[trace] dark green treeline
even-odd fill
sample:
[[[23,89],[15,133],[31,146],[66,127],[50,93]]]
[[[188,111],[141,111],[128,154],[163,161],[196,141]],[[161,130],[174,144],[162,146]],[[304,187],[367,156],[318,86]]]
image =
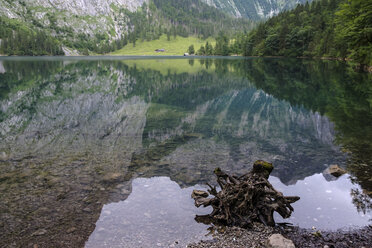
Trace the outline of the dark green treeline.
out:
[[[329,57],[347,59],[351,59],[357,63],[363,65],[372,65],[372,0],[321,0],[301,5],[290,11],[285,11],[276,16],[271,18],[265,22],[260,24],[248,34],[240,34],[228,40],[226,35],[220,34],[215,47],[206,49],[207,44],[200,49],[197,53],[199,55],[222,55],[241,54],[245,56],[274,56],[297,57]]]
[[[322,0],[302,5],[298,5],[294,10],[283,12],[276,16],[261,24],[246,37],[244,48],[242,52],[245,56],[259,56],[318,57],[322,56],[344,58],[350,58],[363,65],[372,65],[372,0]]]

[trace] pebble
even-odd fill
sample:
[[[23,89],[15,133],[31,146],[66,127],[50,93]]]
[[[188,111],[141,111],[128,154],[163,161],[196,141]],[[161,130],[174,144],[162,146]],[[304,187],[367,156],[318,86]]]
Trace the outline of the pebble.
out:
[[[47,233],[47,230],[43,229],[40,229],[31,234],[31,236],[39,236],[43,235]]]
[[[87,207],[82,210],[85,212],[91,212],[91,209]]]
[[[68,234],[72,233],[78,229],[76,227],[72,227],[70,228],[65,232]]]

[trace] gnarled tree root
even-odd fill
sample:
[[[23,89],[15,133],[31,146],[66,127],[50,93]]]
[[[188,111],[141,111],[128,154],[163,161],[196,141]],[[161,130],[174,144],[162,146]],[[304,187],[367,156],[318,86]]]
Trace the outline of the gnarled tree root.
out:
[[[289,218],[293,210],[292,204],[301,198],[297,196],[285,196],[280,192],[274,189],[268,180],[268,178],[273,168],[272,164],[261,160],[254,162],[253,168],[250,172],[239,177],[235,176],[230,176],[217,167],[214,172],[217,177],[217,182],[221,189],[218,193],[216,188],[208,184],[209,188],[208,192],[200,190],[193,190],[192,197],[195,201],[195,207],[205,206],[204,207],[210,206],[214,209],[209,215],[196,217],[203,222],[203,220],[209,219],[229,225],[244,227],[249,227],[252,222],[261,222],[266,225],[271,226],[276,225],[272,214],[275,212],[279,213],[283,218]]]

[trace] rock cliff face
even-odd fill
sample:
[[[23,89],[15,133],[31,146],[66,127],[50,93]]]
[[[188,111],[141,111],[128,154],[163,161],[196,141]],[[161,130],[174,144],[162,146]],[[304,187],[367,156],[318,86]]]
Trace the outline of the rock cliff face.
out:
[[[19,20],[32,25],[43,28],[49,28],[54,30],[54,34],[64,38],[71,36],[68,40],[73,40],[75,35],[84,34],[93,39],[96,34],[108,35],[111,40],[119,39],[123,34],[127,33],[130,28],[128,15],[119,10],[124,10],[132,12],[135,11],[149,0],[55,0],[16,0],[12,1],[4,0],[0,0],[0,15],[6,17]]]
[[[92,16],[105,15],[111,15],[115,9],[120,8],[124,8],[132,12],[138,9],[144,2],[148,2],[148,0],[22,0],[16,0],[12,1],[4,0],[0,0],[0,14],[6,14],[9,18],[16,17],[22,15],[22,12],[26,10],[33,10],[37,13],[46,13],[49,11],[66,11],[72,14],[79,15],[88,15]]]
[[[255,20],[264,19],[271,17],[275,15],[284,10],[294,8],[297,4],[304,3],[312,0],[201,0],[208,4],[231,14],[237,17],[243,17]]]
[[[60,11],[68,11],[74,14],[83,15],[90,15],[94,16],[101,15],[110,15],[115,7],[128,9],[130,11],[134,11],[143,4],[146,0],[52,0],[48,1],[44,0],[27,0],[23,2],[29,3],[35,6],[42,6],[46,8],[54,8]]]

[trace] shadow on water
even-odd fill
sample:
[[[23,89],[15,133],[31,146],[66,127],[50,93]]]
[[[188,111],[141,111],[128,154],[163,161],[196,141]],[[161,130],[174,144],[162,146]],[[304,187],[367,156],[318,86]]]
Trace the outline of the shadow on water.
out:
[[[37,243],[41,246],[98,246],[100,238],[96,234],[111,223],[115,230],[124,225],[108,215],[133,197],[137,205],[147,204],[144,198],[146,191],[136,178],[161,177],[148,183],[161,182],[176,190],[167,193],[178,194],[174,182],[181,186],[184,198],[195,185],[214,182],[213,169],[217,166],[232,173],[243,174],[256,159],[264,159],[274,163],[273,183],[284,190],[306,195],[309,189],[319,196],[319,202],[330,198],[329,191],[336,192],[332,197],[336,200],[316,208],[336,208],[340,198],[352,201],[359,213],[353,208],[338,210],[349,215],[347,223],[332,223],[337,227],[366,224],[371,206],[372,176],[372,129],[372,92],[371,75],[356,73],[337,62],[273,59],[157,59],[139,60],[71,60],[67,59],[14,61],[5,59],[0,61],[0,245],[27,247]],[[349,174],[336,181],[327,182],[321,174],[331,163],[346,167]],[[140,215],[138,223],[147,220],[140,208],[133,206],[125,211],[119,209],[111,216]],[[170,227],[179,220],[166,216],[148,228]],[[189,206],[189,201],[181,197],[178,203],[187,202],[178,214],[188,216],[196,211]],[[312,223],[316,216],[310,216],[311,220],[305,219],[306,210],[296,216],[299,225]],[[186,230],[182,239],[185,243],[195,240],[194,234]],[[119,232],[112,231],[111,240],[126,240]],[[330,189],[318,193],[314,182]],[[176,235],[158,237],[163,243],[166,238],[175,239]],[[131,195],[132,187],[140,187],[136,194]],[[332,216],[333,212],[322,212],[322,216]],[[138,226],[134,224],[130,229],[135,234]],[[198,225],[185,219],[185,225]],[[162,211],[160,205],[153,208]],[[86,242],[94,230],[94,235]]]

